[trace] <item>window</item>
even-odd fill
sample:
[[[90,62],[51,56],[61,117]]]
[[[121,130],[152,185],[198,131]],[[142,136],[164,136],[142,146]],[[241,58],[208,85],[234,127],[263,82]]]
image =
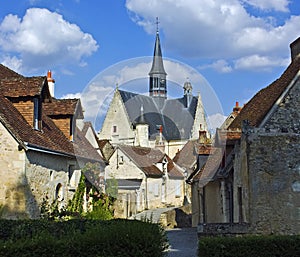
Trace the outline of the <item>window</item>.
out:
[[[113,127],[113,133],[117,133],[117,126],[115,124]]]
[[[74,139],[74,118],[73,116],[70,120],[70,141],[73,141]]]
[[[68,172],[69,184],[71,187],[75,187],[76,185],[76,179],[75,166],[73,165],[69,165],[68,168]]]
[[[182,192],[181,181],[179,180],[176,181],[175,195],[176,197],[180,197],[182,194]]]
[[[154,185],[154,194],[155,196],[159,196],[159,185],[160,184],[156,183]]]

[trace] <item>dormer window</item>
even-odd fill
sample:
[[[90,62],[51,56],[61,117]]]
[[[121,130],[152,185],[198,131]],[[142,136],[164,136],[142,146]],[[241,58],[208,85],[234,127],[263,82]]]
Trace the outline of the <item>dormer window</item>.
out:
[[[41,128],[41,102],[39,98],[38,97],[34,97],[36,98],[33,98],[34,109],[33,122],[34,124],[33,125],[35,130],[40,130]]]

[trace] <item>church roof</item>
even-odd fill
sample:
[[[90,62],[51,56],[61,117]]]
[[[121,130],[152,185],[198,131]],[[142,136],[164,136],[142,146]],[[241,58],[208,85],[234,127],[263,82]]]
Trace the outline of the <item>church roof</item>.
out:
[[[184,97],[175,99],[165,99],[161,109],[155,98],[126,91],[119,90],[122,99],[131,123],[136,124],[138,121],[141,114],[141,107],[143,106],[144,119],[149,126],[149,134],[151,139],[154,139],[158,133],[158,129],[161,125],[163,128],[163,137],[167,140],[189,139],[191,135],[190,134],[193,126],[198,100],[196,97],[192,97],[191,103],[187,109],[185,105]]]

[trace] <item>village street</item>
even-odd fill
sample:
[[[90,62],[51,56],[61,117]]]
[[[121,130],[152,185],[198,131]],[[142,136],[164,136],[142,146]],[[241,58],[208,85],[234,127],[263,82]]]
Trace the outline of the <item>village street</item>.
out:
[[[168,257],[197,257],[198,242],[197,233],[197,228],[176,228],[174,229],[167,229],[166,231],[170,246],[168,250]],[[133,218],[141,220],[148,220],[152,222],[159,222],[160,216],[163,213],[174,208],[158,208],[158,209],[144,211],[144,212],[140,213]]]

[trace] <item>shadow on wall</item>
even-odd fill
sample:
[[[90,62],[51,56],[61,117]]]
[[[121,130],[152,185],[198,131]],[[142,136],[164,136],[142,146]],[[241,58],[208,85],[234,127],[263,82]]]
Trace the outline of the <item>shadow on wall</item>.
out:
[[[5,191],[5,198],[3,203],[0,203],[0,219],[21,219],[38,218],[40,215],[40,208],[37,203],[32,193],[26,177],[21,178],[23,179],[19,179],[20,182],[15,184],[10,185]]]

